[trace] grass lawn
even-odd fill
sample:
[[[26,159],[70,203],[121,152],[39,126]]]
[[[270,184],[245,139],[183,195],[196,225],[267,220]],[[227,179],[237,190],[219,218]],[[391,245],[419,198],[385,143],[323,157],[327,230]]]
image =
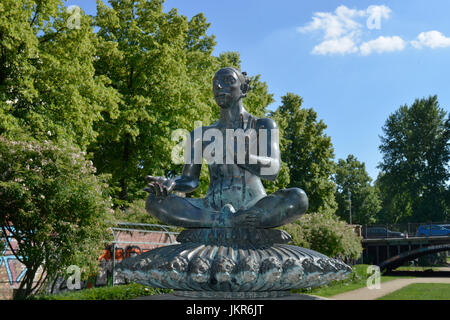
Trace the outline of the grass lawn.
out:
[[[412,266],[403,266],[396,268],[395,271],[428,271],[426,270],[435,271],[439,271],[439,267],[430,267]]]
[[[367,279],[349,282],[347,283],[334,283],[327,286],[322,287],[306,291],[301,293],[314,295],[324,297],[331,297],[335,295],[362,288],[367,286]],[[386,276],[381,276],[381,283],[397,279],[404,278],[406,277]]]
[[[367,284],[367,279],[370,275],[367,275],[367,267],[370,265],[355,265],[351,274],[346,280],[332,282],[329,285],[311,289],[292,290],[293,293],[298,293],[314,295],[324,297],[329,297],[346,292],[354,290],[365,287]],[[380,281],[382,283],[393,280],[403,278],[408,278],[403,276],[383,276],[382,274]]]
[[[102,287],[78,290],[59,294],[49,294],[33,296],[28,299],[32,300],[128,300],[143,296],[146,296],[173,292],[170,290],[157,289],[138,284],[130,284],[128,285],[119,285],[112,287]]]
[[[422,284],[412,284],[405,287],[392,293],[382,297],[377,300],[450,300],[450,284],[428,283],[424,283]]]

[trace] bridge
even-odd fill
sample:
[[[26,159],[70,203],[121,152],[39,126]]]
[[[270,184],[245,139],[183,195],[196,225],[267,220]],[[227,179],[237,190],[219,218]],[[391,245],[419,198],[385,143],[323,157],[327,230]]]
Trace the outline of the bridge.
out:
[[[431,236],[427,237],[390,238],[368,239],[362,239],[363,253],[363,263],[367,263],[379,266],[381,271],[385,270],[389,271],[403,265],[405,262],[413,260],[419,257],[439,252],[450,251],[450,236]]]

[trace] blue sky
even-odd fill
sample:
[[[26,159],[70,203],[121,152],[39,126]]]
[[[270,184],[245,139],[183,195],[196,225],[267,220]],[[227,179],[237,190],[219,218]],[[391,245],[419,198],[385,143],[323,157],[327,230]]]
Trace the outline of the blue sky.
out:
[[[377,165],[382,159],[378,148],[383,126],[388,116],[402,105],[413,103],[416,98],[438,95],[440,104],[448,113],[450,102],[450,18],[450,0],[394,0],[382,2],[361,0],[355,1],[245,0],[165,0],[165,11],[173,7],[189,18],[202,11],[211,25],[208,33],[216,36],[215,56],[225,51],[238,51],[241,55],[242,69],[251,75],[260,74],[261,80],[266,82],[276,101],[270,107],[273,111],[280,103],[280,98],[288,92],[299,94],[304,100],[304,107],[312,107],[327,125],[326,134],[332,137],[336,159],[346,158],[348,154],[354,154],[360,161],[365,162],[368,173],[374,180],[378,173]],[[87,14],[95,14],[95,0],[70,0],[68,5],[79,5]]]

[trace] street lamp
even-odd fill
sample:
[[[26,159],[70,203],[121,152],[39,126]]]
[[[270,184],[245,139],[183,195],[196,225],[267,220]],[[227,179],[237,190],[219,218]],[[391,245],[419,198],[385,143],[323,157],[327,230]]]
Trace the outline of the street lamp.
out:
[[[349,224],[352,225],[352,219],[351,204],[351,192],[349,189],[348,193],[349,209]]]

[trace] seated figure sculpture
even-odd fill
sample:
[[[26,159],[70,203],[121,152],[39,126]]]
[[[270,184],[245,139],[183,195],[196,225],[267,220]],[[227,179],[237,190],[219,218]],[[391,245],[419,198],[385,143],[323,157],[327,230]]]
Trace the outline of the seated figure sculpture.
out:
[[[210,126],[201,128],[201,132],[213,131],[222,133],[224,142],[227,137],[226,129],[239,130],[247,134],[248,139],[254,139],[255,146],[264,143],[268,154],[253,154],[259,148],[250,148],[248,140],[242,157],[243,161],[238,161],[239,154],[237,144],[227,141],[223,155],[223,161],[208,163],[210,175],[210,184],[205,199],[184,198],[169,193],[173,191],[188,193],[193,191],[199,186],[199,178],[202,164],[194,161],[184,165],[182,175],[174,179],[148,176],[149,185],[145,190],[150,193],[146,205],[147,211],[162,222],[173,225],[189,228],[228,228],[237,227],[274,228],[291,222],[299,218],[308,209],[308,199],[304,191],[298,188],[280,190],[270,195],[266,194],[261,179],[276,180],[280,169],[280,155],[278,135],[272,133],[278,128],[274,120],[265,118],[258,119],[246,111],[242,100],[246,95],[250,87],[246,75],[231,67],[218,70],[213,79],[213,92],[215,100],[220,108],[220,119]],[[196,136],[194,130],[191,134],[191,158],[199,150],[203,153],[209,144],[205,142],[201,134]],[[226,161],[227,152],[232,155],[232,161]],[[258,136],[261,130],[267,130],[263,137]],[[248,134],[251,129],[255,135]]]
[[[222,298],[226,299],[283,297],[289,295],[291,289],[319,286],[346,277],[351,271],[350,266],[315,251],[287,244],[293,240],[287,232],[274,228],[292,222],[305,213],[308,207],[308,199],[304,191],[298,188],[279,190],[269,195],[265,192],[261,179],[276,180],[280,170],[280,154],[277,125],[273,120],[264,118],[258,119],[245,110],[242,100],[250,88],[246,74],[229,67],[218,70],[213,79],[213,91],[215,99],[220,108],[220,119],[210,126],[197,128],[189,135],[182,175],[173,179],[162,177],[146,176],[148,182],[146,208],[149,213],[164,223],[185,228],[177,237],[177,244],[156,248],[135,257],[123,260],[116,268],[118,275],[135,282],[154,287],[174,289],[174,295],[190,298]],[[207,159],[210,176],[210,184],[205,198],[185,198],[171,192],[190,193],[198,187],[203,155]]]

